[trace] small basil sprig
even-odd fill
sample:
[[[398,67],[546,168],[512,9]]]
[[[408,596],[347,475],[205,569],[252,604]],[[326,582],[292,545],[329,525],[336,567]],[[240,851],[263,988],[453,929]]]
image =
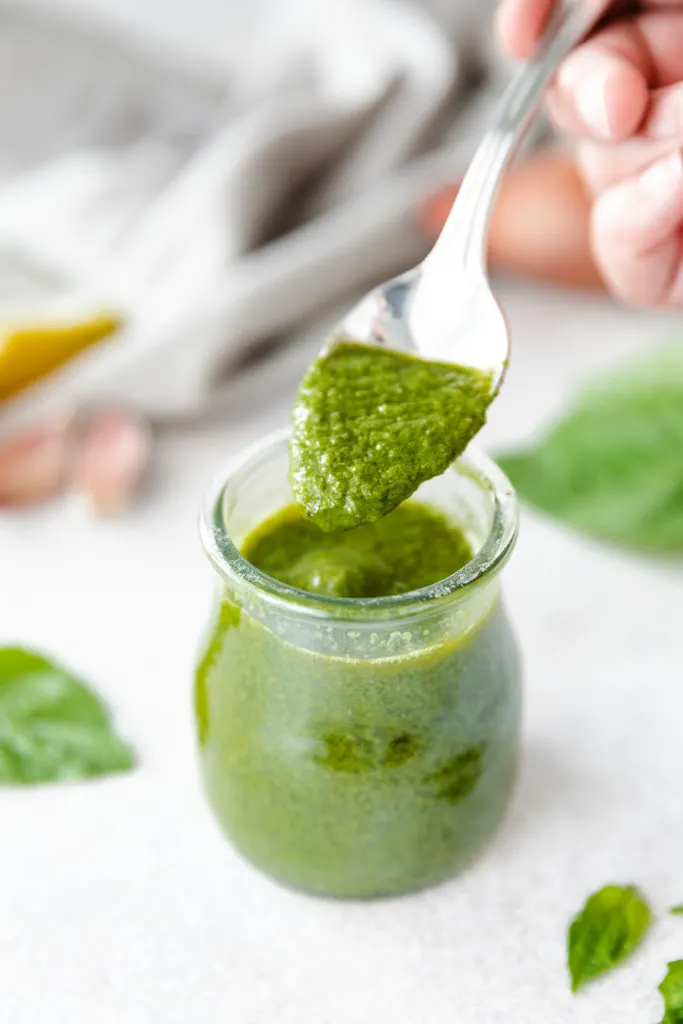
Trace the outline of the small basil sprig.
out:
[[[568,932],[568,963],[572,984],[572,991],[576,992],[581,986],[621,963],[635,950],[642,940],[651,922],[651,912],[643,896],[635,886],[608,885],[589,897],[581,911],[572,921]]]
[[[683,960],[669,962],[667,974],[659,986],[659,990],[664,1000],[665,1006],[665,1014],[660,1024],[683,1024]]]
[[[110,773],[130,770],[134,765],[134,756],[129,746],[112,731],[108,710],[96,694],[72,674],[38,654],[16,648],[0,648],[0,785],[29,784],[90,778]]]

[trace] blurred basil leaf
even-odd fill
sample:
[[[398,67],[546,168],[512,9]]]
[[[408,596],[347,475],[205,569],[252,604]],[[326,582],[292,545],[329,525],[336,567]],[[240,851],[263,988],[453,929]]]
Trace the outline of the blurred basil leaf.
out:
[[[660,1024],[683,1024],[683,960],[669,962],[667,974],[659,986],[659,990],[664,1000],[665,1006],[665,1014]]]
[[[588,898],[583,908],[571,923],[568,936],[568,963],[572,984],[572,991],[576,992],[581,986],[615,966],[628,957],[640,943],[651,921],[651,912],[639,890],[633,886],[608,885]]]
[[[82,682],[63,669],[41,656],[18,648],[0,648],[0,785],[29,784],[89,778],[105,774],[130,770],[134,765],[134,757],[130,748],[112,730],[107,709],[97,696]]]
[[[639,549],[666,552],[683,552],[683,344],[670,344],[652,352],[585,389],[565,416],[528,450],[503,455],[497,459],[523,500],[588,534],[621,545]]]

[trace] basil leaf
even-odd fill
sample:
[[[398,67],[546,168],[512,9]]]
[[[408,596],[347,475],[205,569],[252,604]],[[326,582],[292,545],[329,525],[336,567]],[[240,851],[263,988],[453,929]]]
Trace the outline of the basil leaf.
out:
[[[43,657],[17,648],[0,649],[0,784],[29,784],[87,778],[132,769],[134,758],[129,747],[111,730],[107,708],[84,683]]]
[[[651,921],[651,912],[641,893],[633,886],[608,885],[588,898],[583,908],[571,923],[568,935],[568,964],[572,982],[572,991],[576,992],[581,986],[618,964],[630,955],[640,943]]]
[[[679,904],[674,906],[670,908],[669,913],[673,915],[683,915],[683,904]]]
[[[524,501],[588,534],[607,541],[642,550],[682,552],[683,546],[683,345],[677,343],[650,354],[610,377],[586,388],[565,417],[528,450],[502,455],[498,461]]]
[[[664,1000],[665,1006],[665,1013],[661,1024],[683,1024],[683,960],[669,962],[667,974],[659,986],[659,990]]]

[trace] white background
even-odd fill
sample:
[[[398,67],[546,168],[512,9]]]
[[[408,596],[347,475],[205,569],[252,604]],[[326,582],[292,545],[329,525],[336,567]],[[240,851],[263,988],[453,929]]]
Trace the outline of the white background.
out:
[[[118,726],[139,750],[140,767],[134,774],[101,782],[0,792],[0,1021],[4,1024],[439,1024],[652,1024],[662,1016],[656,989],[669,959],[683,957],[683,920],[665,914],[666,907],[683,899],[683,630],[683,570],[602,548],[525,514],[518,549],[506,572],[506,593],[527,663],[523,773],[511,813],[491,849],[466,875],[429,893],[363,905],[308,898],[282,889],[241,862],[223,840],[204,806],[195,769],[190,696],[193,661],[210,594],[211,576],[196,539],[197,503],[210,476],[237,448],[285,420],[298,365],[276,392],[240,401],[221,423],[163,439],[147,499],[125,519],[93,524],[74,503],[0,518],[0,642],[20,642],[47,651],[90,679],[115,709]],[[500,289],[516,339],[511,371],[484,438],[491,449],[525,435],[551,413],[582,375],[670,332],[671,318],[618,310],[606,302],[508,285]],[[576,997],[569,995],[564,949],[565,925],[589,892],[611,881],[639,883],[660,915],[652,937],[628,966]]]

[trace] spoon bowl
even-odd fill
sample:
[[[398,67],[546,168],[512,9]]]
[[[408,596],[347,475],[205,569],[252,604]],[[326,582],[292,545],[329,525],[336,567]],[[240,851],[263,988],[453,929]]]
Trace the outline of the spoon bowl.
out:
[[[484,273],[451,275],[451,281],[426,271],[423,264],[386,282],[366,295],[339,324],[326,344],[326,351],[337,341],[355,341],[375,344],[435,361],[453,363],[477,369],[490,376],[493,394],[499,390],[508,363],[509,335],[506,320]]]

